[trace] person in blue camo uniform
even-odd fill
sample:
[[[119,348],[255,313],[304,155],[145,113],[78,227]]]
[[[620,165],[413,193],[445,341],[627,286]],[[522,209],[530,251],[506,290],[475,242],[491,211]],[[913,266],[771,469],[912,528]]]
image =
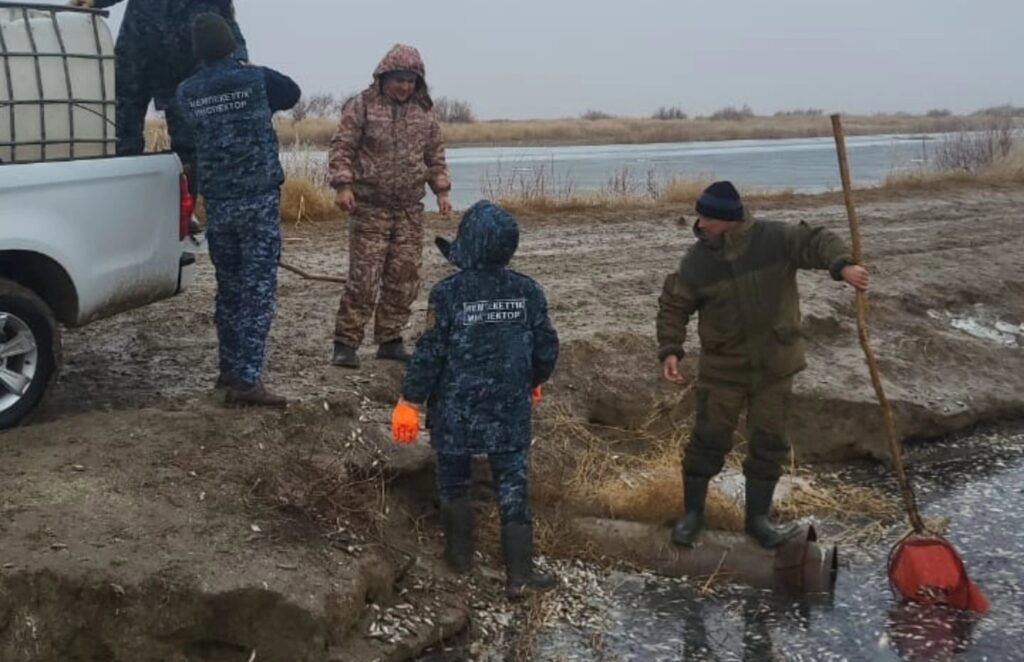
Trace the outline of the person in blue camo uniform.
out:
[[[177,99],[196,134],[198,187],[206,202],[209,251],[216,270],[217,289],[215,317],[219,343],[219,375],[216,387],[226,389],[226,404],[284,407],[287,400],[266,390],[261,379],[266,343],[274,311],[281,242],[279,215],[280,187],[285,177],[278,156],[278,142],[272,123],[272,113],[293,107],[302,93],[293,80],[271,69],[241,63],[232,57],[237,47],[231,27],[221,15],[206,12],[194,20],[192,41],[196,58],[205,66],[178,88]]]
[[[405,413],[408,427],[395,429],[396,441],[413,441],[418,429],[418,410],[426,405],[432,445],[437,453],[437,477],[448,564],[457,572],[469,571],[473,556],[473,512],[469,495],[471,460],[474,455],[487,454],[496,488],[502,526],[502,541],[509,597],[520,597],[527,592],[552,588],[557,582],[554,576],[540,572],[534,565],[532,520],[528,503],[528,474],[532,408],[540,398],[540,386],[553,374],[558,354],[558,338],[548,316],[544,292],[534,280],[507,268],[518,246],[519,232],[514,216],[491,202],[481,200],[464,213],[454,242],[436,240],[444,256],[460,270],[436,285],[429,295],[427,327],[409,363],[400,402],[396,408],[396,421]]]
[[[151,100],[165,113],[172,150],[178,154],[189,176],[190,185],[194,186],[195,144],[191,128],[176,102],[175,91],[178,85],[194,73],[199,65],[193,54],[191,28],[194,18],[200,14],[210,12],[219,14],[228,22],[236,42],[234,57],[243,61],[249,59],[246,44],[236,19],[232,0],[128,0],[115,47],[116,131],[118,155],[135,155],[143,153],[145,147],[144,132],[145,117]],[[70,4],[78,7],[106,9],[125,0],[72,0]]]

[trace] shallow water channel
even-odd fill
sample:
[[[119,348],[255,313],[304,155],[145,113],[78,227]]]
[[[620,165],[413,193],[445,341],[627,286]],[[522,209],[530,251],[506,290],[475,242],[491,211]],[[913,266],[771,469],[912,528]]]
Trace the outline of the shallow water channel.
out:
[[[949,516],[949,539],[962,556],[970,575],[994,603],[991,612],[974,623],[955,614],[896,608],[884,571],[890,544],[868,549],[839,549],[844,560],[832,599],[818,604],[780,601],[763,592],[732,588],[718,598],[700,598],[692,587],[673,583],[626,584],[618,593],[622,604],[608,620],[614,627],[604,636],[603,653],[611,659],[830,660],[966,659],[975,660],[1024,660],[1024,456],[1024,431],[1009,434],[992,431],[961,438],[918,453],[912,475],[925,516]],[[593,649],[586,651],[568,630],[551,634],[541,645],[542,658],[582,659],[595,657]],[[856,468],[849,475],[896,490],[887,473]],[[827,542],[829,524],[818,524]]]
[[[583,626],[562,622],[537,634],[531,659],[552,660],[1024,660],[1024,432],[1019,426],[978,432],[911,450],[912,476],[924,517],[949,517],[948,539],[962,556],[969,574],[993,603],[989,614],[974,620],[950,611],[899,608],[889,589],[885,570],[890,547],[902,533],[895,529],[884,543],[864,549],[839,548],[841,566],[833,597],[805,602],[786,601],[767,592],[734,587],[720,588],[710,597],[701,594],[697,583],[656,578],[649,575],[613,575],[602,578],[602,599],[591,599],[596,618]],[[897,491],[895,482],[885,468],[861,465],[844,471],[842,478]],[[835,524],[816,521],[823,542]]]

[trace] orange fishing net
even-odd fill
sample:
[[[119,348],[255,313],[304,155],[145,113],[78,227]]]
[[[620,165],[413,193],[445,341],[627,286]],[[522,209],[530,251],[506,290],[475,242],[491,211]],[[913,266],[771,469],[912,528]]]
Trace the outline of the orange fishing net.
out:
[[[898,543],[893,549],[889,557],[888,573],[891,586],[894,592],[905,600],[926,604],[942,604],[969,611],[984,613],[989,609],[989,602],[967,575],[963,562],[950,544],[942,538],[911,534]]]

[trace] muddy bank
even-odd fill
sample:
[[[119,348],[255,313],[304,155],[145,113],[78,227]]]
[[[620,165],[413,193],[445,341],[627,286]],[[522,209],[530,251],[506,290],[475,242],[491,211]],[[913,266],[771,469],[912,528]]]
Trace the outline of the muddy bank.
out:
[[[350,404],[335,401],[314,412],[299,409],[277,416],[221,417],[218,408],[199,405],[189,413],[138,409],[131,421],[109,421],[104,414],[82,415],[70,429],[63,422],[22,429],[19,447],[4,461],[0,563],[0,658],[7,660],[247,660],[254,650],[262,660],[404,659],[466,626],[467,612],[418,547],[416,521],[406,511],[394,511],[383,493],[385,482],[422,470],[427,453],[407,453],[393,462],[392,448],[372,432],[364,433]],[[397,622],[386,633],[377,622],[388,615]]]
[[[449,576],[437,562],[440,545],[427,448],[396,450],[387,439],[387,420],[401,380],[400,369],[368,358],[359,372],[341,372],[326,365],[339,286],[281,274],[280,300],[268,357],[267,381],[297,401],[283,414],[228,411],[209,395],[215,374],[211,268],[203,259],[198,286],[175,299],[67,334],[65,374],[37,424],[0,435],[0,659],[247,661],[255,649],[259,660],[404,659],[471,624],[470,638],[485,636],[467,606],[502,603],[493,511],[483,512],[480,549],[486,570],[465,583]],[[872,332],[903,437],[925,438],[1024,411],[1021,318],[1024,302],[1016,258],[1024,252],[1017,225],[1024,192],[993,189],[868,203],[861,208],[866,256],[873,271]],[[660,284],[692,238],[671,210],[612,212],[549,219],[527,218],[516,267],[543,283],[565,345],[562,360],[540,413],[537,456],[573,453],[571,442],[544,455],[554,424],[567,418],[603,431],[615,453],[640,453],[642,440],[630,430],[665,439],[684,429],[693,404],[685,393],[660,382],[653,350],[653,317]],[[850,292],[819,273],[801,275],[810,367],[798,380],[793,437],[800,461],[882,455],[883,436],[857,340]],[[341,223],[288,229],[284,252],[290,262],[311,272],[344,274],[345,231]],[[845,215],[838,205],[773,211],[769,217],[824,223],[843,231]],[[435,282],[449,269],[428,245],[426,279]],[[544,511],[538,522],[543,547],[554,551],[550,519],[559,513]],[[529,616],[528,610],[489,624],[498,629]],[[435,224],[436,232],[454,234],[455,219]],[[422,296],[411,334],[422,325]]]

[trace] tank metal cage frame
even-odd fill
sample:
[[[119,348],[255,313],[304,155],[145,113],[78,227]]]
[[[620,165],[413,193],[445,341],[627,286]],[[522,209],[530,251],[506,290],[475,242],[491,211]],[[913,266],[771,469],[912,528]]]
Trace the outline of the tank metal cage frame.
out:
[[[11,149],[12,163],[18,163],[17,147],[40,147],[42,161],[46,160],[48,146],[66,146],[70,153],[70,158],[74,159],[77,145],[102,144],[104,153],[114,154],[116,147],[116,137],[111,129],[110,110],[116,111],[116,95],[107,99],[107,76],[105,63],[115,61],[115,56],[102,54],[99,19],[110,16],[108,11],[57,5],[0,1],[0,10],[11,9],[21,11],[32,51],[9,51],[2,32],[0,30],[0,55],[7,82],[6,99],[0,99],[0,107],[10,107],[10,141],[0,141],[0,149],[7,148]],[[57,17],[62,13],[77,13],[90,15],[92,24],[95,53],[68,53]],[[72,82],[69,60],[97,61],[103,98],[97,99],[76,98],[71,94]],[[33,58],[39,99],[15,100],[10,59],[17,57]],[[42,61],[47,58],[61,58],[68,98],[56,99],[44,98],[43,88]],[[39,52],[29,22],[30,12],[49,13],[60,50],[57,52]],[[40,140],[16,140],[16,117],[15,108],[20,105],[39,106]],[[52,140],[47,138],[46,108],[55,105],[66,105],[68,109],[68,135],[66,139]],[[103,119],[103,138],[76,138],[75,108],[98,115]],[[86,106],[101,106],[101,113]],[[34,162],[39,159],[33,159],[21,162]]]

